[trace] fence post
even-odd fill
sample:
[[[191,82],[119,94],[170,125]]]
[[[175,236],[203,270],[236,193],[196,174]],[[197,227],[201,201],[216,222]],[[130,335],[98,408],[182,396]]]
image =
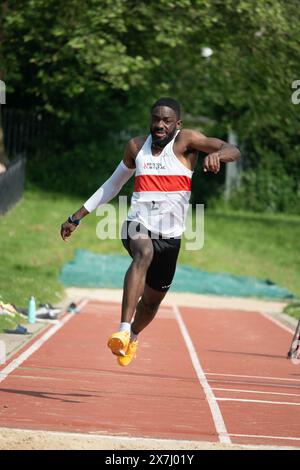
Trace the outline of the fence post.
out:
[[[25,178],[25,164],[26,160],[24,155],[20,154],[17,158],[11,161],[8,166],[6,171],[0,175],[0,214],[4,214],[6,212],[15,204],[20,200],[23,194]]]
[[[0,80],[0,105],[6,104],[6,86],[4,81]]]
[[[241,177],[241,165],[239,161],[235,161],[226,164],[225,169],[225,188],[224,195],[225,201],[228,201],[232,192],[234,188],[239,186]],[[237,134],[231,129],[228,134],[228,142],[233,145],[237,146],[238,144]]]

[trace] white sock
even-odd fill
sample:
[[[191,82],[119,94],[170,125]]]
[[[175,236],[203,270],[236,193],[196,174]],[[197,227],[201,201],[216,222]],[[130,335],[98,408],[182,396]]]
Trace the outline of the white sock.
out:
[[[131,328],[131,324],[126,322],[121,322],[120,324],[119,331],[127,331],[130,335]]]
[[[130,341],[137,341],[138,335],[138,334],[133,333],[132,328],[130,331]]]

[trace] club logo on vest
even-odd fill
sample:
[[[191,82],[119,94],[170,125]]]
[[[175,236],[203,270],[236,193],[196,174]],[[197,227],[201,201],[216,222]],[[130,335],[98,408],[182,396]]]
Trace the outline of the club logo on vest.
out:
[[[162,163],[145,162],[144,163],[143,169],[158,170],[162,170],[166,169],[165,165],[161,164]]]

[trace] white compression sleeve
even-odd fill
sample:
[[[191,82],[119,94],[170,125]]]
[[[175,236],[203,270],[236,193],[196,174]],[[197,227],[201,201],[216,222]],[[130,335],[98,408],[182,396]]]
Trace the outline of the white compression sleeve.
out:
[[[88,212],[92,212],[94,210],[99,206],[108,202],[115,196],[117,195],[123,186],[135,172],[135,169],[131,169],[126,166],[122,160],[117,168],[108,180],[84,203],[84,206]]]

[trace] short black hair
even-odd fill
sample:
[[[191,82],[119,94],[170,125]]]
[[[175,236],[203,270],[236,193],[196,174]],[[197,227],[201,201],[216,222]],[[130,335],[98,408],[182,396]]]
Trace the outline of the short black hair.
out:
[[[151,108],[151,113],[153,110],[153,109],[159,106],[165,106],[170,108],[174,110],[179,121],[181,115],[181,111],[179,102],[176,100],[172,98],[168,97],[163,97],[161,98],[160,98],[153,104]]]

